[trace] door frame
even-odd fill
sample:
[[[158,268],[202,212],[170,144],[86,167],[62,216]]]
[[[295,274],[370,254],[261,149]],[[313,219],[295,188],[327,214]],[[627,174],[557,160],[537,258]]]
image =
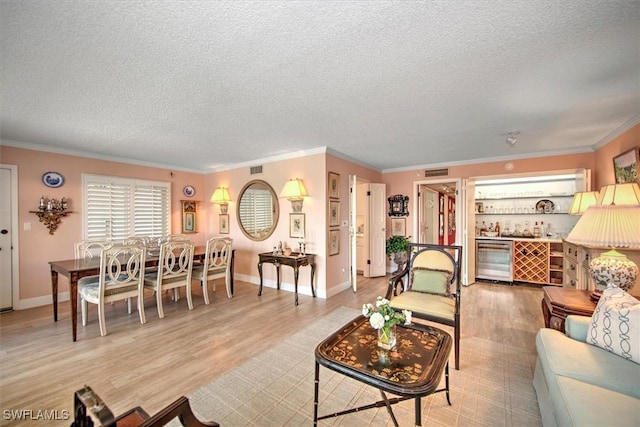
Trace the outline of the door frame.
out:
[[[455,212],[456,232],[455,239],[456,243],[466,249],[466,243],[468,232],[467,201],[467,195],[466,186],[463,178],[441,178],[439,179],[426,179],[413,182],[413,212],[419,212],[419,206],[420,200],[418,195],[420,190],[421,185],[446,184],[455,184],[456,194]],[[469,280],[467,273],[467,257],[463,257],[463,262],[461,267],[462,285],[468,285],[474,282]],[[419,215],[414,215],[413,222],[413,230],[419,230]]]
[[[10,222],[11,266],[12,310],[20,309],[19,288],[19,238],[18,234],[19,230],[18,223],[18,165],[0,164],[0,168],[9,170],[10,174],[10,193],[11,205],[10,215],[11,217]]]

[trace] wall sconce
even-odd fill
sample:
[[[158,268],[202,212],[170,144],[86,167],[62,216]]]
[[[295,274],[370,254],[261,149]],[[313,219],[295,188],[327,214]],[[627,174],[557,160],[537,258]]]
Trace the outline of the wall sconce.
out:
[[[231,200],[227,187],[220,187],[215,190],[210,200],[211,202],[220,205],[220,214],[226,214],[228,210],[228,204]]]
[[[304,197],[308,196],[306,189],[302,180],[296,178],[294,179],[290,179],[285,185],[280,193],[280,197],[284,197],[291,201],[292,208],[293,212],[301,212],[303,204]]]

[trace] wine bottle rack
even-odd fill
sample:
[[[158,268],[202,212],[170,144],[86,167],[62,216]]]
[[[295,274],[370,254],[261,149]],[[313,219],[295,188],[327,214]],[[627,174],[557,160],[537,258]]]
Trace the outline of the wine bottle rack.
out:
[[[514,255],[513,259],[514,267],[514,280],[534,283],[545,284],[549,284],[549,247],[547,242],[525,241],[516,240],[514,243]]]

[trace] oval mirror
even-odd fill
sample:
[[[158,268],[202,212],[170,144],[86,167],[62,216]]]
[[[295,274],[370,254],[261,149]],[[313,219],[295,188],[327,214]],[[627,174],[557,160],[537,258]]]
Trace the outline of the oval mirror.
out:
[[[268,238],[274,231],[278,222],[279,212],[279,204],[277,196],[274,190],[267,182],[260,180],[254,180],[249,182],[242,188],[239,198],[238,207],[236,211],[238,222],[243,233],[250,239],[256,241],[262,241]]]

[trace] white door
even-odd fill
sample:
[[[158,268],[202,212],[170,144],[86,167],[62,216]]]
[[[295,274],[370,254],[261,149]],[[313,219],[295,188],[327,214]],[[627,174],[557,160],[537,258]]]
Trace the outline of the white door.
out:
[[[13,286],[12,275],[12,199],[11,170],[4,167],[0,167],[0,311],[10,310],[13,306],[13,295],[12,288]]]
[[[437,192],[425,186],[420,186],[419,220],[420,226],[418,243],[438,244],[439,196]]]
[[[369,201],[368,205],[369,213],[368,217],[369,229],[369,277],[378,277],[386,275],[386,189],[385,184],[375,183],[369,183]]]
[[[351,287],[355,293],[357,290],[357,239],[356,230],[358,225],[356,220],[358,211],[357,200],[357,175],[350,175],[349,180],[349,189],[350,187],[349,200],[350,223],[349,230],[349,255],[350,273]]]
[[[350,190],[349,202],[350,206],[350,241],[349,248],[350,278],[353,291],[357,292],[357,269],[358,249],[356,232],[359,225],[363,225],[363,231],[367,245],[363,249],[368,252],[366,256],[367,261],[362,273],[366,277],[377,277],[386,275],[386,188],[384,184],[376,183],[358,183],[357,176],[351,175],[349,180]],[[366,196],[365,203],[358,203],[358,186],[365,187]],[[358,224],[358,217],[364,218],[364,224]]]

